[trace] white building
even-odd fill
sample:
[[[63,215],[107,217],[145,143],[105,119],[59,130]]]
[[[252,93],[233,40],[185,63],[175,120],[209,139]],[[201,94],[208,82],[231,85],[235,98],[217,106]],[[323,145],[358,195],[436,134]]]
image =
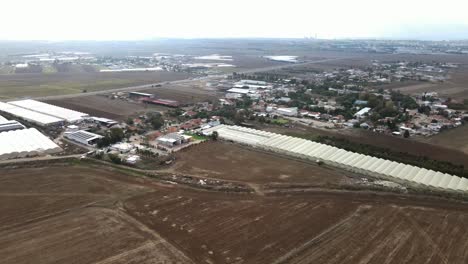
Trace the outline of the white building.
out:
[[[44,114],[65,120],[68,122],[77,122],[81,121],[88,116],[88,114],[68,109],[49,104],[34,100],[28,100],[24,100],[8,102],[8,104],[14,105],[25,109]]]
[[[280,115],[289,116],[297,116],[298,114],[298,108],[296,107],[292,107],[294,108],[280,108],[276,109],[276,113]]]
[[[368,107],[365,107],[363,108],[356,113],[355,112],[354,117],[357,117],[355,118],[360,119],[364,117],[364,116],[372,109]]]
[[[252,92],[248,89],[236,88],[232,88],[227,91],[229,93],[246,94],[248,94]]]
[[[129,156],[125,158],[125,162],[128,164],[134,165],[135,164],[139,161],[141,160],[140,156],[136,155],[129,155]]]
[[[64,123],[64,119],[59,118],[27,109],[10,104],[0,102],[0,112],[4,112],[24,120],[35,124],[41,126],[49,126],[60,125]]]
[[[101,125],[103,125],[109,127],[114,126],[112,125],[117,125],[118,123],[117,121],[105,118],[95,117],[90,118],[97,123]]]
[[[0,133],[0,159],[6,159],[21,158],[42,155],[53,154],[62,151],[60,147],[47,137],[34,128],[24,129],[5,132]]]
[[[164,135],[156,139],[157,143],[164,146],[171,147],[190,141],[191,137],[192,136],[189,136],[177,133],[170,133],[165,135]]]
[[[83,130],[78,130],[80,131],[70,132],[65,132],[64,137],[71,140],[85,145],[94,146],[97,142],[99,139],[103,138],[103,136],[96,134]]]
[[[126,153],[130,152],[135,149],[135,146],[129,143],[124,143],[120,142],[122,143],[117,143],[111,146],[110,147],[111,150],[117,151],[121,153]]]

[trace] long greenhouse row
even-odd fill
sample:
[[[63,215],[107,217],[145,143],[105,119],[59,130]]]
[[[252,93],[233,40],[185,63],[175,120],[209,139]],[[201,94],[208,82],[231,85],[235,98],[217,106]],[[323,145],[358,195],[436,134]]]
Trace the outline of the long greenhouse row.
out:
[[[21,158],[39,155],[56,153],[61,151],[60,147],[47,137],[34,128],[27,129],[17,130],[5,132],[0,133],[0,160],[6,159],[17,158]]]
[[[384,179],[391,179],[395,181],[418,184],[429,187],[440,189],[459,191],[468,191],[468,179],[418,167],[348,151],[331,146],[303,139],[243,127],[235,126],[220,125],[203,131],[206,134],[210,134],[214,131],[218,132],[219,138],[264,149],[270,151],[275,152],[313,161],[320,161],[326,164],[354,172]]]

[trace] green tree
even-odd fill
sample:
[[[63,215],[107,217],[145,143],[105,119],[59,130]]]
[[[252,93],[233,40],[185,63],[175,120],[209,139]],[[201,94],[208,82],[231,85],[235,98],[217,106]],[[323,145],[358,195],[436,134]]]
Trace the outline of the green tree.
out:
[[[159,113],[150,113],[146,115],[148,116],[147,117],[148,123],[150,123],[153,128],[153,129],[157,130],[164,126],[164,120],[161,114]]]
[[[219,135],[217,131],[213,131],[211,135],[211,139],[215,141],[218,139]]]
[[[116,164],[122,164],[122,160],[118,155],[114,154],[108,154],[108,156],[111,161],[112,162]]]
[[[404,134],[404,138],[409,138],[410,136],[410,134],[408,130],[405,130]]]

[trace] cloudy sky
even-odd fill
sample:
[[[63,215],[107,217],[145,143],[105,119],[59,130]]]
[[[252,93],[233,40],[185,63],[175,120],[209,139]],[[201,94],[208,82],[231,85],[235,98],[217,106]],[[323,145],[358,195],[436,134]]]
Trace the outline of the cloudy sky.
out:
[[[190,38],[255,37],[292,37],[317,36],[321,38],[377,38],[468,39],[468,0],[329,0],[163,0],[14,0],[1,2],[2,14],[0,18],[0,39],[19,40],[135,40],[159,37]]]

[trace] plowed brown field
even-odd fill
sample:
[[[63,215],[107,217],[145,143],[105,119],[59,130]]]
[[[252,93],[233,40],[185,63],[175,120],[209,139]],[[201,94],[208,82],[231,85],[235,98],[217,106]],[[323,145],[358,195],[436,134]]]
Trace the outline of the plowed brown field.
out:
[[[76,165],[70,167],[52,166],[47,168],[1,169],[0,184],[0,263],[370,263],[467,263],[468,204],[425,197],[358,192],[317,190],[299,194],[277,194],[273,195],[241,194],[197,190],[175,184],[163,185],[156,180],[126,175],[112,169],[89,168]],[[273,157],[274,162],[294,162],[277,157]],[[265,180],[254,177],[262,185]]]

